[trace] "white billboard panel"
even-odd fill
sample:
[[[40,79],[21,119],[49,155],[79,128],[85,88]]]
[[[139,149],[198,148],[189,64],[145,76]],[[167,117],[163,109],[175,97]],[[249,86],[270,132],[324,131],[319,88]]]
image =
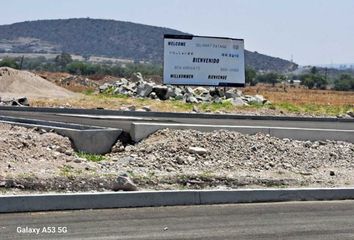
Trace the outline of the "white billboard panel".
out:
[[[244,39],[239,39],[208,37],[185,35],[164,35],[164,83],[175,85],[193,85],[216,86],[224,86],[235,87],[244,86],[245,82],[244,44]]]

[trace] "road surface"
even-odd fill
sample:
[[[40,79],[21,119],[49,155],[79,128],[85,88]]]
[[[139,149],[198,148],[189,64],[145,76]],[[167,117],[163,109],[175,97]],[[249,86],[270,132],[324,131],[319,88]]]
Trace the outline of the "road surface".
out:
[[[276,203],[197,206],[160,207],[152,208],[113,209],[52,212],[0,214],[0,239],[104,239],[208,239],[212,240],[223,239],[248,239],[252,240],[261,239],[309,239],[313,240],[354,239],[354,201],[333,201],[329,202],[298,202]],[[23,231],[27,228],[37,228],[42,232],[44,227],[47,231],[62,231],[67,232],[59,234],[45,233],[20,233],[16,231]]]

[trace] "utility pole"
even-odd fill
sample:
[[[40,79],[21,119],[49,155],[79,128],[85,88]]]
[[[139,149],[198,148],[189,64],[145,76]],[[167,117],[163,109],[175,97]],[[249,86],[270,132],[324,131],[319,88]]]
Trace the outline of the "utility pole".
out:
[[[24,55],[22,55],[20,62],[20,64],[19,69],[22,70],[23,63],[24,59]]]
[[[328,68],[326,66],[325,71],[325,80],[327,80],[328,72]]]

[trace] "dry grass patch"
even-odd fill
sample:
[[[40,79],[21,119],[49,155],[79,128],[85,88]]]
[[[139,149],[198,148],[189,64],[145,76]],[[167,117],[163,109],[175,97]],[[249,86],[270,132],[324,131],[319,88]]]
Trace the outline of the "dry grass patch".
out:
[[[284,87],[280,85],[275,86],[259,84],[259,86],[250,87],[246,87],[244,90],[245,94],[255,95],[256,94],[261,94],[274,103],[282,103],[286,102],[297,105],[305,104],[328,105],[336,106],[349,105],[354,105],[354,93],[352,92],[339,91],[329,90],[312,90],[301,87],[294,88],[288,87]]]
[[[264,96],[273,103],[270,105],[259,105],[255,104],[248,106],[240,107],[236,107],[229,103],[212,103],[192,104],[181,101],[168,100],[164,101],[129,97],[125,95],[99,94],[93,92],[93,90],[86,90],[83,94],[78,97],[69,99],[31,99],[30,105],[40,107],[61,107],[86,108],[91,109],[100,108],[117,110],[123,107],[127,107],[133,105],[137,108],[141,108],[148,105],[152,111],[167,112],[189,112],[193,110],[194,105],[202,112],[216,112],[220,111],[232,113],[255,113],[267,115],[284,113],[318,115],[325,115],[334,116],[344,114],[348,111],[353,111],[354,101],[354,92],[345,92],[325,90],[310,90],[303,88],[294,88],[278,86],[273,87],[266,85],[259,86],[243,88],[245,94],[253,95],[260,94]]]
[[[144,106],[149,106],[153,111],[170,112],[174,112],[191,111],[194,105],[190,104],[184,103],[180,101],[160,101],[149,99],[144,99],[134,98],[122,95],[114,95],[110,96],[102,94],[90,94],[88,95],[83,95],[79,98],[65,99],[31,99],[30,104],[37,107],[65,107],[82,108],[93,109],[100,108],[116,110],[125,107],[131,106],[133,105],[137,108],[141,108]]]

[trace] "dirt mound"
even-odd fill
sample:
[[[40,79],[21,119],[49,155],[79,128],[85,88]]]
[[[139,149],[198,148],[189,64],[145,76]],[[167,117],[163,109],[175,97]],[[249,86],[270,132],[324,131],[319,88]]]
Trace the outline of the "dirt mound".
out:
[[[59,170],[65,165],[72,167],[80,167],[80,164],[74,162],[77,158],[71,146],[70,140],[57,134],[36,129],[27,129],[22,127],[9,125],[0,123],[0,178],[9,178],[23,174],[27,175],[27,176],[35,174],[36,177],[45,178],[57,175]]]
[[[118,143],[106,157],[115,161],[106,162],[100,170],[112,171],[112,169],[133,173],[133,180],[140,188],[146,185],[150,186],[154,184],[159,188],[173,189],[178,188],[178,184],[184,188],[203,188],[224,186],[233,188],[261,186],[276,187],[286,186],[297,187],[302,186],[321,187],[353,185],[354,181],[354,168],[353,164],[354,154],[354,144],[346,142],[334,141],[299,141],[288,139],[281,139],[260,133],[249,135],[222,130],[210,132],[201,132],[193,130],[177,130],[165,129],[157,132],[141,142],[133,146],[129,145],[124,148]]]
[[[17,70],[10,68],[6,67],[2,67],[0,70],[0,96],[3,97],[10,97],[8,98],[24,96],[32,98],[64,98],[73,97],[77,95],[71,92],[52,83],[31,72]]]

